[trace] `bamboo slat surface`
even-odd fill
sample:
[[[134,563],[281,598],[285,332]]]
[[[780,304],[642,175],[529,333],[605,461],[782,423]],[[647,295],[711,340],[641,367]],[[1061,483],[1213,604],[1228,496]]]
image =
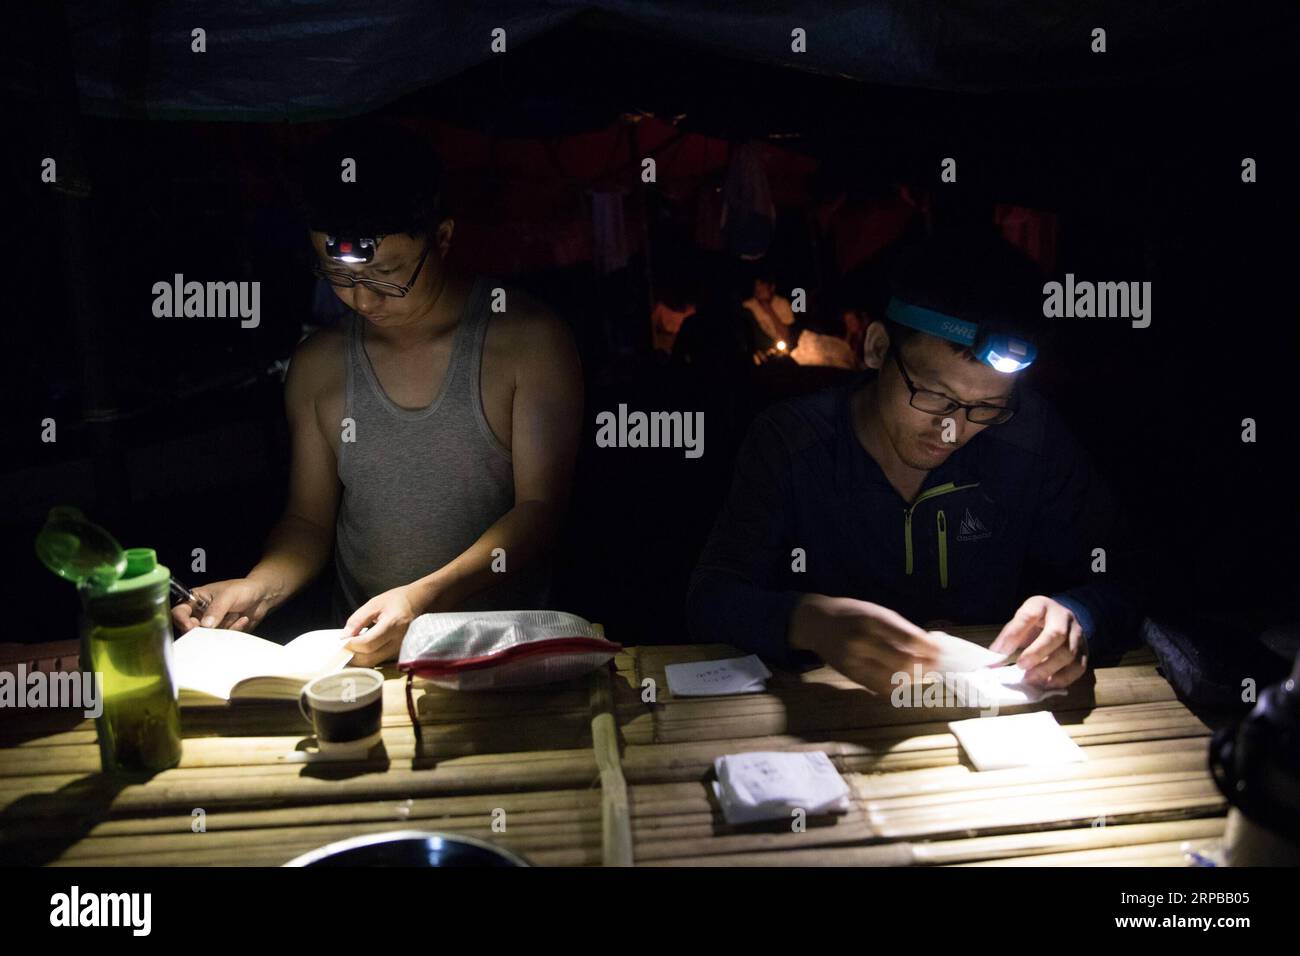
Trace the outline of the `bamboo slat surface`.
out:
[[[321,761],[295,703],[184,709],[184,756],[179,766],[146,779],[114,779],[101,774],[93,722],[67,711],[0,711],[0,862],[64,865],[278,865],[321,845],[356,835],[411,828],[461,833],[493,841],[541,865],[1182,865],[1184,842],[1200,848],[1222,837],[1226,807],[1205,768],[1209,729],[1178,701],[1145,650],[1031,709],[1050,709],[1089,759],[1063,767],[975,772],[961,753],[946,721],[979,715],[969,708],[896,707],[828,670],[775,674],[762,694],[673,700],[663,673],[666,664],[738,656],[721,644],[626,648],[608,672],[545,688],[468,695],[428,687],[415,691],[422,743],[417,752],[400,678],[393,671],[385,685],[382,746],[360,761]],[[800,833],[783,823],[728,827],[709,786],[715,757],[752,750],[822,750],[851,784],[852,809],[844,815],[809,819]],[[993,629],[956,629],[987,644]]]

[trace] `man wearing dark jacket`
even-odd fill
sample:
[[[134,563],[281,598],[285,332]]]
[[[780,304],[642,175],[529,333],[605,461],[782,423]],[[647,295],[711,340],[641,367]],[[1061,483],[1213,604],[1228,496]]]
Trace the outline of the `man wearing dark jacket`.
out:
[[[851,385],[777,405],[757,418],[738,456],[733,486],[692,578],[686,613],[694,641],[725,641],[789,666],[807,659],[809,652],[871,690],[889,692],[893,675],[933,670],[940,654],[937,640],[915,621],[1006,622],[992,648],[1019,655],[1029,683],[1061,688],[1083,676],[1090,662],[1116,657],[1137,632],[1136,602],[1106,566],[1117,543],[1109,494],[1083,451],[1045,401],[1019,380],[1035,355],[1032,327],[1043,322],[1038,276],[1027,261],[999,239],[952,235],[936,237],[902,259],[885,318],[868,329],[863,354],[869,372]]]

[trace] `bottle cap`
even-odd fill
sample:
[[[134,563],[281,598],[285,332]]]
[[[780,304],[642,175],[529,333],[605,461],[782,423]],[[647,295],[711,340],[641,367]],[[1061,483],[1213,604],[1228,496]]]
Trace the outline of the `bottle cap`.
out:
[[[75,584],[96,591],[109,587],[126,572],[127,555],[111,534],[87,520],[80,510],[74,507],[60,506],[50,510],[46,523],[36,537],[36,552],[39,559],[54,573]]]
[[[168,568],[157,563],[157,558],[154,549],[146,548],[128,548],[125,552],[125,570],[120,578],[101,591],[95,593],[92,597],[113,597],[131,591],[161,586],[164,591],[168,588],[171,576]]]
[[[95,598],[168,583],[170,579],[169,569],[157,563],[155,550],[147,548],[123,549],[107,531],[89,521],[78,508],[61,506],[51,509],[46,523],[36,537],[36,552],[39,559],[54,573],[86,590],[88,596]]]

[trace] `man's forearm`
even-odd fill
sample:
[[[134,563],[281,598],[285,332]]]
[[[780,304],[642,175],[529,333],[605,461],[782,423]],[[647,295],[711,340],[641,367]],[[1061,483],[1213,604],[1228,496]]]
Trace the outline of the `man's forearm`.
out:
[[[472,595],[524,568],[550,548],[559,526],[559,509],[548,501],[524,501],[518,503],[491,526],[467,549],[443,567],[412,583],[413,604],[418,613],[456,609]],[[493,570],[494,563],[500,566],[493,553],[501,548],[505,572]]]
[[[824,635],[828,632],[827,621],[834,618],[838,608],[837,599],[817,593],[808,593],[802,595],[794,606],[790,617],[786,640],[791,649],[820,654]]]
[[[332,543],[332,531],[298,516],[286,514],[275,525],[268,537],[264,555],[247,576],[260,581],[267,587],[271,609],[278,607],[313,580],[328,560]]]

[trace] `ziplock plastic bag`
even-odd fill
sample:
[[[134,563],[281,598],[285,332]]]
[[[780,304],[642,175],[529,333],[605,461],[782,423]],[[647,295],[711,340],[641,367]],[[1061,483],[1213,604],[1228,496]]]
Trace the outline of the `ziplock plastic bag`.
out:
[[[605,665],[622,647],[600,636],[589,621],[568,613],[539,610],[430,613],[416,617],[407,630],[399,656],[399,669],[443,687],[460,690],[477,690],[535,685],[570,679]]]

